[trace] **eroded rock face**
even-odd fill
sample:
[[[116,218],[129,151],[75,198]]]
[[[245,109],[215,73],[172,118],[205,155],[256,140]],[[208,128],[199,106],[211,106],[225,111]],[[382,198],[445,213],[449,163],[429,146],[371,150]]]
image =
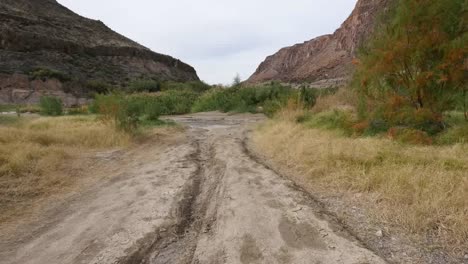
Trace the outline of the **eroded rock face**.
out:
[[[350,16],[334,34],[327,35],[316,38],[306,42],[282,49],[274,55],[267,57],[265,61],[261,63],[255,73],[249,78],[248,82],[253,83],[264,82],[274,80],[293,83],[306,82],[314,83],[318,86],[328,86],[329,84],[340,85],[344,84],[348,81],[352,71],[352,61],[360,44],[370,35],[374,28],[378,16],[382,11],[387,9],[392,0],[359,0],[354,10]]]
[[[106,27],[102,22],[89,19],[79,16],[61,5],[55,0],[0,0],[0,74],[0,101],[21,102],[24,95],[17,96],[16,90],[23,90],[27,93],[36,94],[38,90],[53,93],[61,91],[76,98],[82,97],[85,89],[80,88],[78,83],[82,84],[90,80],[97,80],[119,85],[135,78],[156,78],[160,80],[190,81],[199,79],[195,70],[191,66],[169,56],[156,53]],[[55,85],[52,80],[39,80],[43,84],[27,79],[28,73],[38,68],[44,68],[59,71],[71,77],[75,82],[71,84]]]

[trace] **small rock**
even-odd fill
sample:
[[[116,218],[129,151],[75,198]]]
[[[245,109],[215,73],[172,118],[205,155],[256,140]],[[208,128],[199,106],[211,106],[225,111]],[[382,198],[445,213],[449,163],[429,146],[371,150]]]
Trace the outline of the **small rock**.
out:
[[[298,212],[302,210],[304,208],[300,207],[295,208],[292,212]]]
[[[465,254],[464,256],[465,257],[463,258],[468,260],[468,254]]]
[[[383,231],[382,230],[378,230],[375,234],[377,237],[383,237]]]

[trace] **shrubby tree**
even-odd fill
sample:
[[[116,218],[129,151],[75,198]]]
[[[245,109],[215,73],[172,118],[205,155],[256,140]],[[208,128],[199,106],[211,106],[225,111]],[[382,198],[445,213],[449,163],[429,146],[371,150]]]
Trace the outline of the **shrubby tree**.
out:
[[[467,106],[467,74],[466,63],[468,38],[466,21],[468,5],[466,0],[398,0],[385,23],[381,24],[369,46],[365,47],[356,61],[357,69],[354,80],[354,86],[358,88],[362,101],[360,112],[362,118],[385,120],[390,125],[413,125],[417,123],[430,123],[441,122],[444,111],[463,108],[468,121]]]
[[[232,86],[238,86],[240,85],[242,81],[239,73],[237,73],[233,80]]]

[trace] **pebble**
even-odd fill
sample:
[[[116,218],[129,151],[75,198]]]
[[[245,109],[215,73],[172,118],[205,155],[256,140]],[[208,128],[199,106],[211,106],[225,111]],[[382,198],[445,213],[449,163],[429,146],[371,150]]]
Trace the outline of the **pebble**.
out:
[[[377,237],[383,237],[383,231],[382,230],[378,230],[375,234]]]

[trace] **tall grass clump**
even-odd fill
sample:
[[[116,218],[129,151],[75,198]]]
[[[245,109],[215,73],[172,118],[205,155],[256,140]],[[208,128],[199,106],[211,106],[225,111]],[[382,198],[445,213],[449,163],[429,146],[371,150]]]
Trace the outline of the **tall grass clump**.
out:
[[[46,96],[44,96],[40,98],[40,104],[39,102],[40,110],[41,108],[40,113],[43,115],[54,116],[58,116],[63,114],[63,104],[61,99],[56,97]]]
[[[91,151],[127,146],[132,142],[129,135],[106,125],[92,116],[75,116],[73,117],[24,117],[13,122],[0,123],[0,206],[2,210],[0,217],[0,223],[14,215],[23,213],[23,208],[31,205],[42,198],[59,192],[76,181],[66,169],[68,162],[75,160],[78,156]]]
[[[106,95],[96,95],[95,99],[90,107],[90,111],[93,113],[99,114],[102,121],[108,124],[112,124],[118,129],[127,132],[131,133],[135,132],[138,126],[138,118],[141,111],[141,106],[130,100],[125,95],[117,93]]]

